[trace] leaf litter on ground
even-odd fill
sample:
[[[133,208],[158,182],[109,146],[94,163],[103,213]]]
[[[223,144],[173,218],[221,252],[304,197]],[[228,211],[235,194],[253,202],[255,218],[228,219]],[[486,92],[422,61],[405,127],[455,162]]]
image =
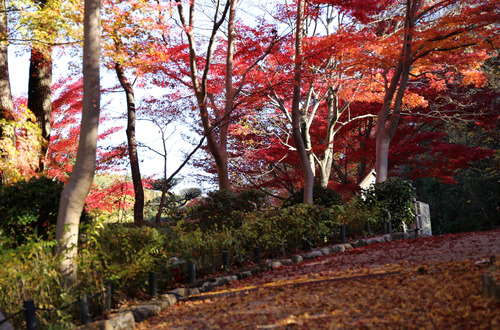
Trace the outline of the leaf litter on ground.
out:
[[[435,236],[408,240],[395,241],[367,246],[293,265],[279,268],[239,281],[233,282],[215,291],[180,302],[162,312],[157,316],[138,324],[137,329],[260,328],[341,328],[377,328],[434,329],[439,328],[462,329],[500,329],[500,303],[481,293],[481,276],[490,264],[478,261],[489,260],[490,256],[500,257],[500,229],[495,231]]]

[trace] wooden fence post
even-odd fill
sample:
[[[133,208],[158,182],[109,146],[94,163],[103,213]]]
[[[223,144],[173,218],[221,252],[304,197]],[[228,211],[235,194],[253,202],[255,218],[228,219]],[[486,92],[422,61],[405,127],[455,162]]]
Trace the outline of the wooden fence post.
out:
[[[195,284],[196,280],[196,270],[194,262],[190,261],[188,264],[188,284],[190,285]]]
[[[261,248],[259,247],[254,247],[253,249],[254,255],[254,259],[256,264],[259,264],[261,261]]]
[[[38,328],[38,324],[36,315],[36,311],[35,307],[34,300],[29,300],[23,302],[25,312],[26,328],[29,330],[34,330]]]
[[[222,251],[222,261],[223,267],[227,272],[229,269],[229,265],[230,267],[229,260],[229,252],[227,251]]]
[[[88,302],[87,295],[85,294],[83,294],[81,298],[80,305],[80,320],[82,325],[87,325],[90,323],[89,312]]]
[[[112,300],[112,282],[110,281],[106,281],[105,286],[105,311],[109,311],[111,310]]]
[[[151,297],[156,297],[157,295],[158,290],[157,287],[157,273],[155,272],[149,272],[149,282],[148,280],[149,288],[149,293]]]

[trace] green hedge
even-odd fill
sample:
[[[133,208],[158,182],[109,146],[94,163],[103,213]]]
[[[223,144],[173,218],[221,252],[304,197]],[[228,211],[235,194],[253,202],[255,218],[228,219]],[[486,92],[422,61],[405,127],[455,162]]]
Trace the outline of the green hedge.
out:
[[[329,208],[335,205],[344,205],[345,203],[341,195],[337,192],[331,189],[322,187],[316,183],[313,188],[313,204],[318,205]],[[287,198],[283,203],[282,207],[285,208],[295,205],[303,203],[304,195],[304,189],[300,189],[300,190],[294,193]]]

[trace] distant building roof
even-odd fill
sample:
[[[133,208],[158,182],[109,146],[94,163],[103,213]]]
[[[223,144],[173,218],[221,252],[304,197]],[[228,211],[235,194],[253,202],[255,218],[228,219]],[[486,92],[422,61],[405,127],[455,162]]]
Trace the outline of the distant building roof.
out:
[[[367,189],[368,187],[376,182],[376,173],[374,169],[372,169],[368,174],[361,182],[359,185],[361,189]]]

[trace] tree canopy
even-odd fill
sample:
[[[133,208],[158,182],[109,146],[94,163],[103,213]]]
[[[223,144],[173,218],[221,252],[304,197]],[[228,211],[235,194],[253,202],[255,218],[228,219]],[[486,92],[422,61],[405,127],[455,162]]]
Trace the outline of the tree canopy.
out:
[[[129,117],[127,135],[110,147],[97,149],[97,171],[115,173],[130,162],[135,188],[122,182],[104,190],[95,184],[86,203],[94,208],[113,209],[102,195],[122,191],[140,197],[140,185],[149,181],[138,171],[142,146],[148,147],[149,137],[134,133],[135,121],[150,120],[162,130],[163,156],[157,175],[166,180],[167,141],[163,126],[173,122],[188,128],[182,133],[194,145],[178,162],[195,167],[194,176],[217,185],[221,189],[258,188],[281,200],[302,188],[311,195],[314,183],[333,189],[348,197],[368,173],[375,167],[378,181],[394,176],[410,179],[433,178],[445,183],[457,182],[457,171],[468,168],[481,159],[497,159],[497,150],[489,144],[470,144],[458,139],[455,127],[478,127],[486,136],[496,130],[499,116],[498,74],[493,63],[498,58],[500,13],[495,3],[483,0],[402,1],[375,0],[286,2],[276,0],[272,6],[245,1],[183,1],[163,2],[110,0],[102,3],[102,67],[112,83],[102,88],[103,95],[126,91],[127,108],[108,104],[119,117]],[[14,99],[3,89],[0,135],[0,169],[4,183],[41,175],[67,180],[75,162],[82,97],[81,81],[77,76],[52,82],[50,123],[42,121],[48,110],[36,110],[29,100]],[[26,1],[8,5],[5,17],[4,41],[21,45],[32,52],[81,56],[81,35],[83,7],[71,1],[63,1],[59,7],[51,1],[37,2]],[[110,125],[98,134],[100,141],[123,129],[119,125]],[[59,56],[51,56],[52,65],[58,65]],[[304,201],[313,201],[309,194]]]

